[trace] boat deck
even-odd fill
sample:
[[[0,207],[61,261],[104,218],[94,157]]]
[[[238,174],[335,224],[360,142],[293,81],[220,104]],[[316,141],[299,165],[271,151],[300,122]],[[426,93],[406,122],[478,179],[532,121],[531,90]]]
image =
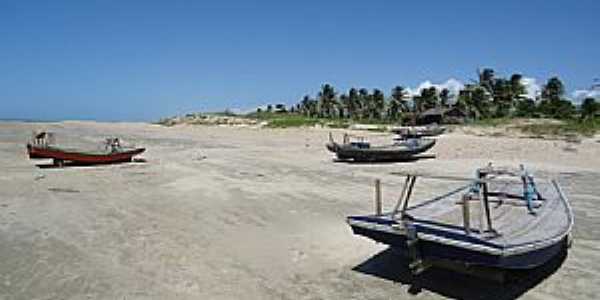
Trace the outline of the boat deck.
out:
[[[545,242],[554,239],[562,238],[569,230],[572,221],[568,203],[563,199],[558,187],[551,182],[537,183],[537,188],[543,199],[533,201],[535,214],[531,214],[527,208],[526,201],[522,199],[522,187],[519,183],[507,184],[491,184],[489,191],[502,193],[498,195],[494,194],[489,196],[491,224],[493,230],[489,231],[485,212],[480,200],[470,200],[470,237],[475,238],[489,245],[504,249]],[[431,199],[425,201],[411,200],[405,213],[415,219],[415,223],[426,227],[451,233],[466,235],[463,220],[462,192],[458,192],[450,196]]]

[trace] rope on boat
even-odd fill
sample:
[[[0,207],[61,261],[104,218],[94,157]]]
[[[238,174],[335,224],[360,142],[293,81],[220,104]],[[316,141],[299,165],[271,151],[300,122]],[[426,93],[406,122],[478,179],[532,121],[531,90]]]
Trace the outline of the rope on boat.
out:
[[[521,178],[523,185],[523,197],[526,201],[528,210],[531,214],[535,214],[533,207],[533,200],[539,200],[542,198],[536,186],[533,176],[526,171],[523,165],[520,165],[521,173]],[[533,198],[536,196],[536,199]]]

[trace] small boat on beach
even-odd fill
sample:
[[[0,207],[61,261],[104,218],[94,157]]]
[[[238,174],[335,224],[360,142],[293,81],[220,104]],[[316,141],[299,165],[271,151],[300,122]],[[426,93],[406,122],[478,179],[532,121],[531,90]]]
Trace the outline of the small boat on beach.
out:
[[[413,138],[432,137],[437,136],[443,134],[446,130],[446,128],[435,124],[436,125],[418,126],[409,126],[393,127],[390,131],[398,135],[403,139]]]
[[[125,147],[121,146],[119,139],[115,138],[111,138],[107,139],[103,149],[91,150],[86,150],[66,148],[53,145],[53,136],[51,133],[43,132],[35,135],[34,139],[27,145],[28,154],[30,159],[52,159],[55,166],[62,166],[67,162],[79,165],[108,164],[114,163],[131,162],[133,157],[144,152],[146,148],[141,148]]]
[[[387,145],[381,145],[373,146],[363,138],[360,138],[356,141],[349,141],[348,135],[344,135],[344,139],[342,144],[335,142],[330,132],[329,136],[330,140],[326,145],[327,149],[331,152],[335,153],[338,159],[342,160],[365,161],[402,161],[412,159],[416,155],[429,150],[435,145],[436,141],[433,139],[409,139],[397,142]]]
[[[354,233],[391,246],[408,256],[411,269],[415,273],[419,273],[427,261],[446,261],[462,265],[507,270],[535,268],[547,262],[570,244],[570,236],[574,221],[571,207],[556,180],[537,180],[523,168],[516,170],[489,166],[477,170],[475,179],[395,173],[407,177],[399,199],[394,208],[386,213],[381,212],[380,189],[377,185],[376,210],[374,215],[350,216],[347,221]],[[451,181],[460,185],[441,195],[424,199],[410,199],[417,178]]]

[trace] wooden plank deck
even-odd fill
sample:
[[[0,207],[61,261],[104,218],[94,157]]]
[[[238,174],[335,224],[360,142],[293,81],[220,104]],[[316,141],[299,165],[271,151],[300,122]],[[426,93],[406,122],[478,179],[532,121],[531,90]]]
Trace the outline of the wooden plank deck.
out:
[[[471,235],[503,247],[517,246],[553,238],[562,234],[567,230],[570,222],[568,208],[561,199],[559,193],[551,182],[538,182],[537,187],[544,200],[533,201],[535,214],[530,214],[524,200],[520,199],[505,198],[501,196],[489,196],[492,225],[497,234],[481,233],[479,229],[488,229],[487,222],[480,200],[470,200],[470,226],[472,230]],[[447,229],[451,231],[463,232],[462,193],[458,193],[446,198],[432,202],[427,199],[412,199],[406,213],[420,220],[427,220],[449,225],[456,226],[461,229]],[[497,185],[491,184],[490,191],[506,193],[516,195],[522,194],[522,185],[502,183]]]

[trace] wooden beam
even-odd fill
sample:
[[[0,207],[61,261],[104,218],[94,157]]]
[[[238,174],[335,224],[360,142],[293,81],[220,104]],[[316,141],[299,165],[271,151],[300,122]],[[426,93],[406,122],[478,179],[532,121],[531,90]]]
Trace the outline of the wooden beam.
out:
[[[406,176],[406,179],[401,193],[397,203],[396,204],[392,213],[392,218],[394,218],[400,207],[404,207],[404,202],[407,201],[406,197],[406,193],[409,185],[410,179],[411,181],[411,176]]]
[[[453,176],[448,176],[432,175],[416,173],[400,172],[393,172],[389,175],[402,176],[411,176],[424,178],[431,179],[445,180],[452,181],[464,181],[476,183],[491,183],[489,182],[498,183],[518,183],[522,182],[519,179],[515,178],[512,180],[504,178],[502,179],[491,178],[487,179],[481,179],[465,177]]]
[[[379,179],[375,179],[375,214],[378,216],[382,215],[382,209],[381,190],[381,180]]]
[[[406,199],[404,202],[402,209],[402,213],[403,215],[408,206],[408,203],[411,196],[414,185],[416,180],[416,176],[412,176],[409,185],[407,193],[405,197]]]
[[[463,221],[465,232],[468,234],[470,234],[470,214],[469,207],[470,197],[469,195],[465,195],[464,194],[462,203],[463,205]]]
[[[489,203],[503,205],[508,205],[516,207],[526,207],[527,204],[523,201],[518,201],[507,199],[503,200],[489,200]],[[534,201],[534,208],[539,208],[544,203],[541,201]],[[455,201],[456,206],[457,205],[462,205],[463,200],[459,200]],[[480,201],[477,199],[472,199],[468,201]]]
[[[488,231],[492,231],[493,229],[492,225],[491,214],[489,205],[488,188],[488,183],[483,183],[483,198],[485,207],[485,211],[487,222],[487,227]]]

